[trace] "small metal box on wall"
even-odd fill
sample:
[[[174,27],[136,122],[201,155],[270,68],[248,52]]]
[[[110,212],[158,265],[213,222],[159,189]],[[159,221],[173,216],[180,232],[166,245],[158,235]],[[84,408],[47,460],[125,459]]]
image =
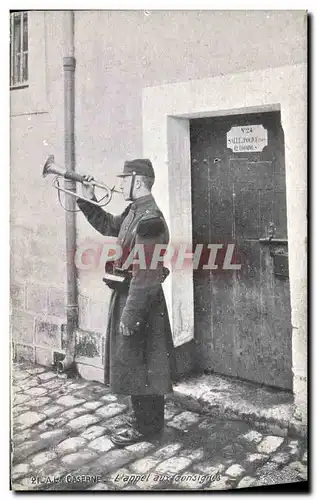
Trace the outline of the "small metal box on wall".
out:
[[[289,277],[288,258],[288,240],[280,238],[274,238],[275,230],[276,229],[274,223],[270,223],[268,231],[268,236],[265,238],[261,238],[258,240],[262,243],[265,243],[269,245],[270,249],[270,254],[273,260],[273,271],[275,276],[287,278]]]
[[[276,253],[274,250],[270,252],[272,257],[273,257],[273,264],[274,274],[277,276],[289,278],[288,262],[288,254],[287,250],[283,253]]]

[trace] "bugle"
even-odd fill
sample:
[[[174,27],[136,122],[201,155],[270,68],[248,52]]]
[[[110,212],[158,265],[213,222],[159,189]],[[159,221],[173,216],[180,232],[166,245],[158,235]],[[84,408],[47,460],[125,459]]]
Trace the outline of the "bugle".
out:
[[[93,179],[90,181],[85,180],[85,175],[75,172],[67,170],[61,166],[55,163],[54,159],[54,155],[50,155],[46,161],[44,165],[42,175],[44,178],[49,175],[54,174],[53,186],[59,191],[63,192],[67,194],[83,200],[88,201],[93,204],[100,207],[107,205],[111,200],[114,192],[121,194],[121,191],[116,190],[114,186],[111,188],[104,184]],[[92,200],[77,194],[76,192],[63,188],[61,188],[58,181],[59,177],[81,183],[82,184],[88,184],[106,191],[106,194],[98,201]]]

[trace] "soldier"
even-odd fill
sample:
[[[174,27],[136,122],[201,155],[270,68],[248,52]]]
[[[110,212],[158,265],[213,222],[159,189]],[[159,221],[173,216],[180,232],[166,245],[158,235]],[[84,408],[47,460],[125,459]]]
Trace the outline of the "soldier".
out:
[[[169,240],[169,233],[163,214],[159,209],[151,192],[155,177],[154,171],[151,161],[147,159],[137,159],[124,162],[124,172],[117,177],[121,177],[121,190],[126,201],[133,201],[121,215],[115,216],[84,200],[77,199],[78,205],[91,225],[103,235],[118,237],[117,243],[123,248],[123,256],[113,264],[112,274],[125,277],[123,282],[104,280],[113,290],[110,302],[106,338],[105,373],[105,383],[110,385],[111,391],[118,394],[130,395],[135,417],[127,428],[110,436],[116,446],[126,446],[145,439],[158,437],[164,428],[164,395],[172,391],[172,374],[174,366],[174,349],[165,298],[161,285],[167,274],[162,262],[150,270],[151,257],[156,244],[167,244]],[[127,257],[127,250],[132,251],[135,245],[141,245],[145,249],[146,261],[146,268],[134,264],[125,271],[121,270]],[[94,188],[88,184],[83,186],[83,194],[86,198],[95,199]],[[88,182],[92,177],[85,177]]]

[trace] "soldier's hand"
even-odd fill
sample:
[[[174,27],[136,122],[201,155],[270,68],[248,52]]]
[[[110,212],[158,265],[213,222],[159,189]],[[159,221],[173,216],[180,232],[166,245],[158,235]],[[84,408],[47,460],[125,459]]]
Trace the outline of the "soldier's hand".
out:
[[[120,327],[119,325],[120,331],[120,333],[125,336],[132,336],[134,334],[134,330],[129,329],[124,323],[120,321]]]
[[[90,183],[93,179],[93,177],[89,175],[85,175],[84,177],[84,181],[82,185],[82,193],[83,197],[90,199],[92,199],[95,195],[95,190],[94,186]]]

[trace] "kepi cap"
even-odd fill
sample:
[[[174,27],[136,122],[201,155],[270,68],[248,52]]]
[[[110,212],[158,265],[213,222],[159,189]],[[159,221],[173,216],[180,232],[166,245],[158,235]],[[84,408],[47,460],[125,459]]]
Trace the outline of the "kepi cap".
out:
[[[135,159],[133,160],[124,162],[124,166],[123,173],[117,175],[117,177],[124,177],[134,175],[141,175],[155,179],[155,175],[152,163],[149,159]]]

